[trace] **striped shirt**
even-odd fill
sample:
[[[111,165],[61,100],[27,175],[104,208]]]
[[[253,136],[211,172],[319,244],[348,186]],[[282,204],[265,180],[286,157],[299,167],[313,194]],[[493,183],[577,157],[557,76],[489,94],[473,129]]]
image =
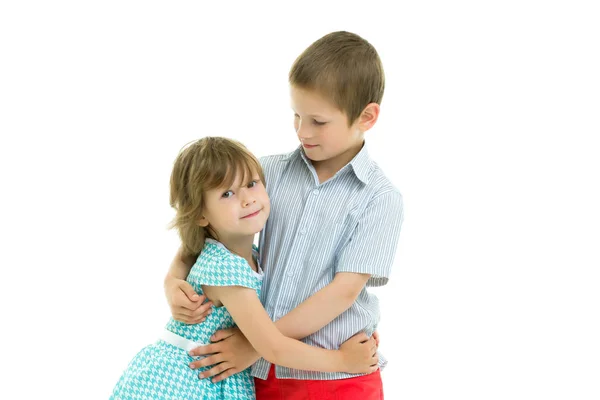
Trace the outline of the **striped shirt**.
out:
[[[321,289],[330,284],[337,272],[347,272],[371,274],[366,287],[382,286],[387,283],[397,246],[403,215],[402,196],[368,155],[365,145],[351,161],[326,182],[320,184],[316,171],[300,147],[289,154],[264,157],[260,159],[264,170],[267,190],[271,201],[271,213],[259,240],[260,255],[264,273],[261,300],[272,320],[276,321]],[[365,286],[352,306],[323,328],[302,340],[307,344],[327,349],[338,349],[341,344],[356,333],[362,331],[371,336],[380,319],[378,298],[367,291]],[[276,377],[282,378],[330,380],[358,376],[345,373],[331,373],[304,371],[276,366]],[[252,375],[262,379],[267,379],[270,363],[261,358],[252,368]],[[379,354],[381,368],[387,361]]]

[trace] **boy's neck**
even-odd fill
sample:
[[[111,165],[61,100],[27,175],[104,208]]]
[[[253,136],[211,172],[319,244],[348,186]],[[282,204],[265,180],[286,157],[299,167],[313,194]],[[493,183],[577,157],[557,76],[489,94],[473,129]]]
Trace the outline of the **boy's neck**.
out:
[[[347,151],[329,159],[318,161],[311,161],[319,179],[319,184],[323,183],[332,177],[352,160],[361,150],[365,143],[364,139],[360,144],[347,150]]]

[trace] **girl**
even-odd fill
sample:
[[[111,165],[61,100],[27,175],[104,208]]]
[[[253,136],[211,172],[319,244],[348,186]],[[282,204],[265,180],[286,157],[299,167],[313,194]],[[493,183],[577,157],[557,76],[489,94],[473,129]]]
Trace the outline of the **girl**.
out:
[[[371,373],[378,367],[375,340],[366,337],[348,341],[337,350],[319,349],[282,335],[271,320],[259,301],[262,273],[257,261],[257,250],[253,245],[255,234],[262,230],[269,215],[270,203],[265,189],[262,169],[256,158],[240,143],[225,138],[207,137],[193,143],[182,150],[176,160],[172,171],[170,201],[177,214],[171,226],[177,228],[181,237],[184,255],[198,258],[186,279],[197,293],[206,295],[212,303],[212,311],[201,324],[188,325],[171,318],[159,340],[139,352],[130,363],[115,387],[111,399],[255,399],[254,383],[248,369],[215,384],[208,379],[199,379],[198,374],[207,368],[194,371],[188,364],[197,359],[188,355],[188,351],[203,344],[208,344],[214,332],[237,325],[256,350],[268,361],[275,364],[305,370],[357,373]]]

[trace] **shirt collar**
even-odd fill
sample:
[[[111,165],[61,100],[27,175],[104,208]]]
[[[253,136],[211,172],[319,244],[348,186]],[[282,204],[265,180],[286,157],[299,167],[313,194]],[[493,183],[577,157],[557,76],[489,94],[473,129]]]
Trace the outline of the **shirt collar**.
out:
[[[367,146],[366,141],[363,146],[359,152],[349,163],[358,179],[367,184],[369,183],[370,169],[370,158],[368,154]]]
[[[369,184],[370,166],[371,162],[368,153],[366,141],[358,154],[345,166],[340,169],[341,171],[347,168],[351,168],[357,178],[365,184]],[[301,145],[293,152],[288,154],[286,158],[288,160],[294,157],[301,157],[309,169],[314,170],[314,168],[302,149]]]

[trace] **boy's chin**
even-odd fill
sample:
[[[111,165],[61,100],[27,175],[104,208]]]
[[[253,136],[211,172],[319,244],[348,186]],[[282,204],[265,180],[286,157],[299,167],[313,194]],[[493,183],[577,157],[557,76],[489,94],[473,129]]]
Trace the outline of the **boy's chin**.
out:
[[[305,150],[305,157],[314,162],[323,161],[327,159],[327,157],[321,154],[316,154],[309,151],[310,152],[306,152]]]

